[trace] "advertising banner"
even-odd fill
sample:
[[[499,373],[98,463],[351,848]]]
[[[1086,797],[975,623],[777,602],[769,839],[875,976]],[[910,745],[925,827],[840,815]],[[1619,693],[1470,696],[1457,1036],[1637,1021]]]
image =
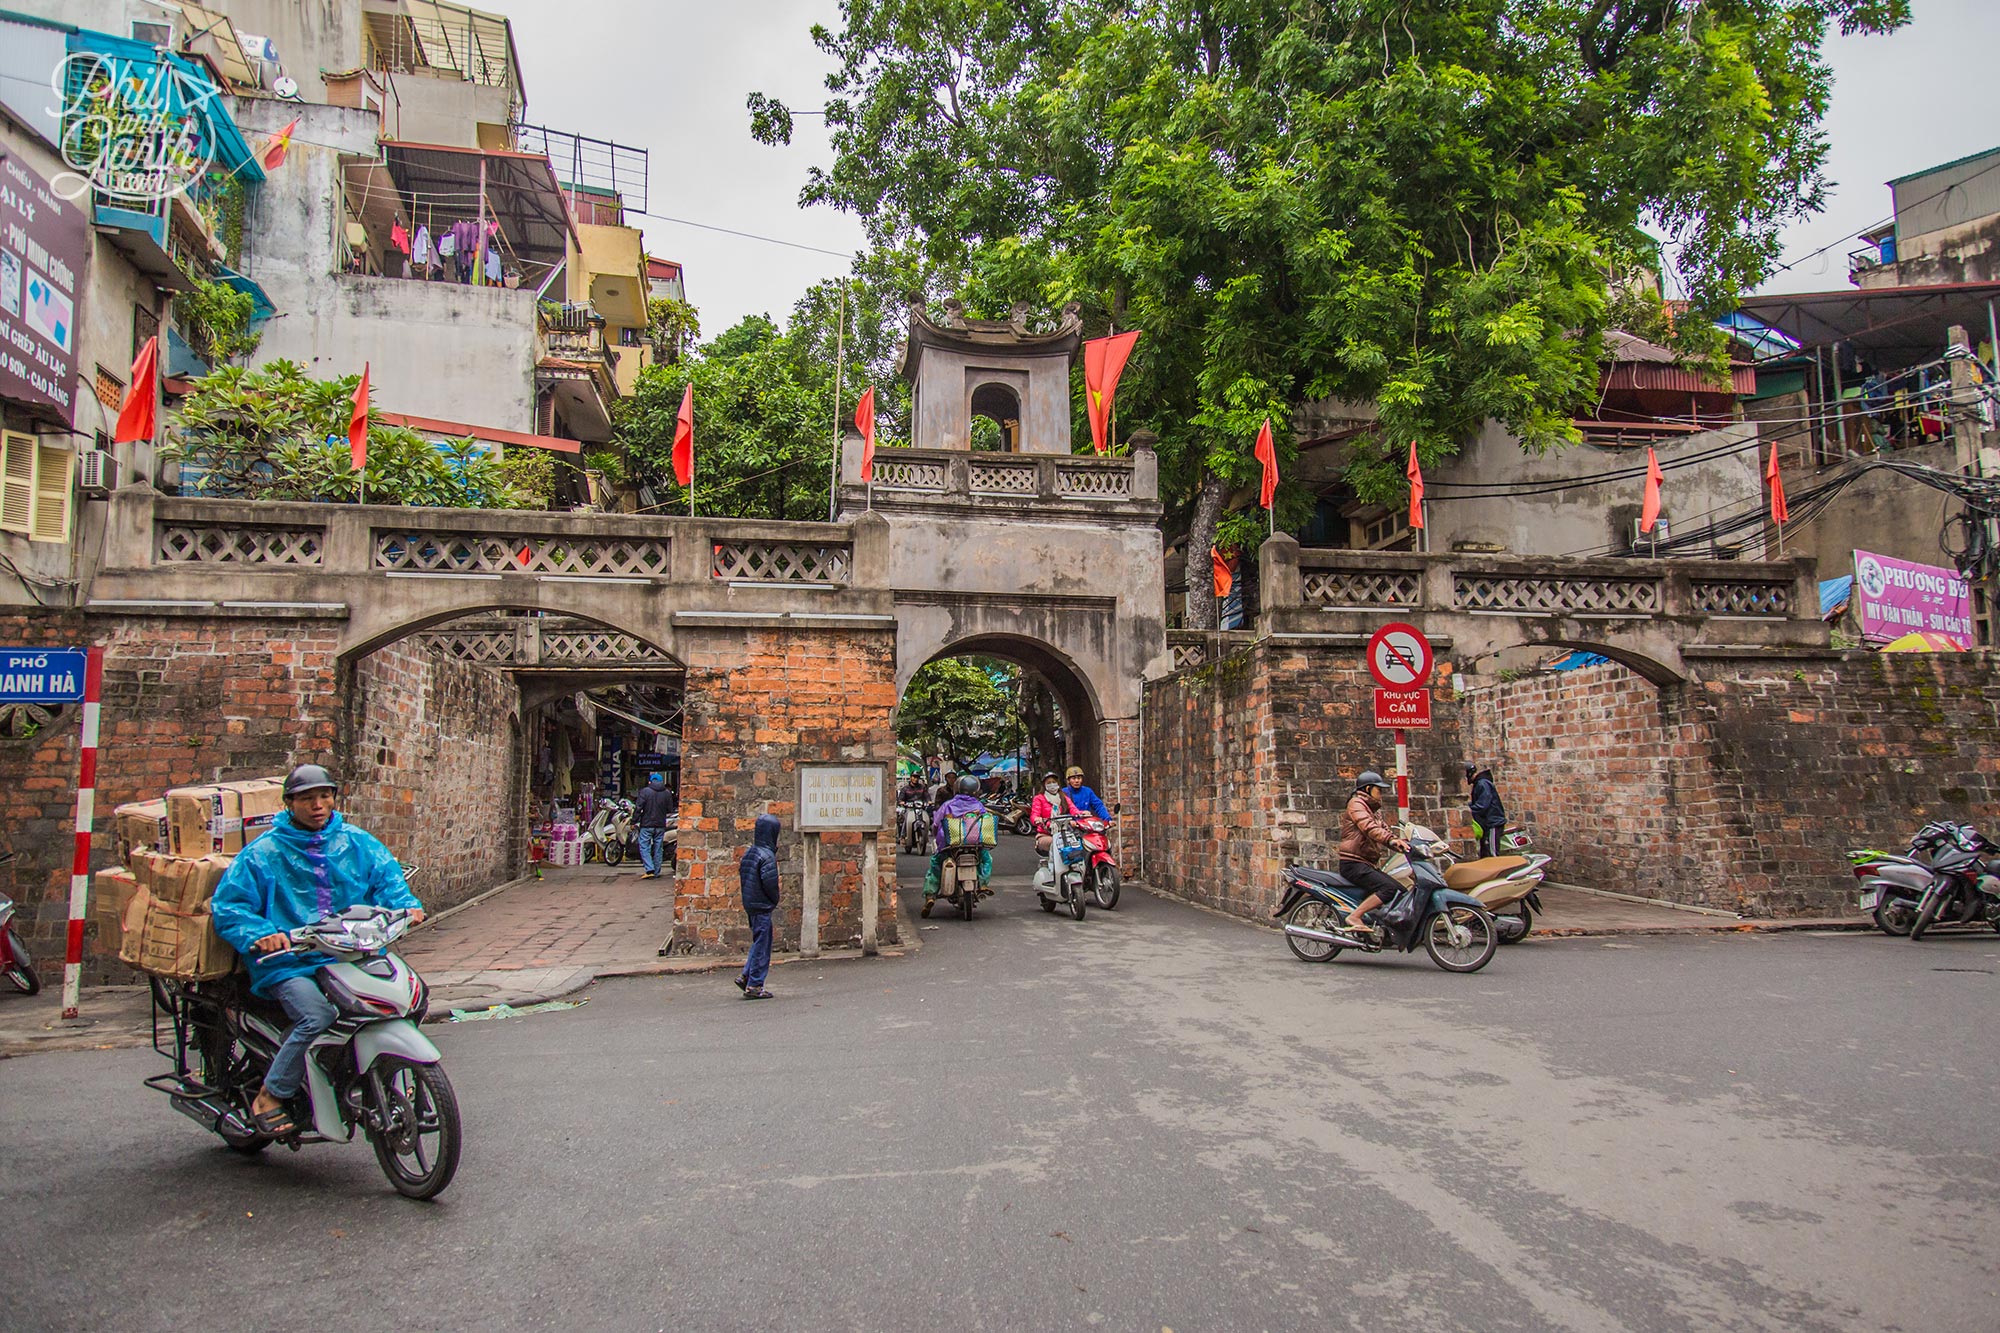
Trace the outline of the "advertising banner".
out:
[[[84,271],[88,237],[86,203],[61,199],[42,176],[28,168],[17,154],[0,147],[0,397],[73,427],[77,376],[79,282]]]
[[[1976,646],[1969,584],[1954,570],[1856,550],[1854,554],[1854,606],[1864,640],[1883,643],[1918,630],[1944,635],[1966,650]]]

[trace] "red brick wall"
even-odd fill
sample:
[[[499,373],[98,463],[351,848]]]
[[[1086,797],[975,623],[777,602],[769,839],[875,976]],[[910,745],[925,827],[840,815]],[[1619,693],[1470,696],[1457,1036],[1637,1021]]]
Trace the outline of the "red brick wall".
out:
[[[431,654],[413,640],[403,640],[357,662],[346,690],[341,768],[344,813],[379,838],[407,864],[419,868],[418,893],[430,910],[445,908],[518,875],[525,853],[526,807],[518,728],[519,691],[505,673]]]
[[[895,753],[893,718],[896,701],[893,631],[720,629],[688,639],[676,891],[676,920],[702,949],[719,950],[745,947],[749,932],[740,901],[738,863],[749,844],[756,816],[767,811],[784,821],[779,843],[782,900],[775,927],[780,950],[798,946],[801,840],[796,828],[797,762],[877,762],[893,766]],[[841,948],[860,937],[861,834],[823,834],[821,946]],[[897,939],[892,805],[885,802],[885,825],[880,840],[880,939]]]
[[[1306,647],[1265,640],[1213,664],[1148,683],[1144,706],[1144,873],[1146,881],[1174,895],[1253,919],[1266,919],[1279,900],[1281,868],[1290,860],[1329,867],[1335,863],[1339,815],[1363,768],[1394,774],[1393,739],[1373,726],[1373,686],[1358,649]],[[1437,692],[1433,731],[1410,733],[1413,816],[1449,835],[1462,816],[1457,713],[1447,690]]]

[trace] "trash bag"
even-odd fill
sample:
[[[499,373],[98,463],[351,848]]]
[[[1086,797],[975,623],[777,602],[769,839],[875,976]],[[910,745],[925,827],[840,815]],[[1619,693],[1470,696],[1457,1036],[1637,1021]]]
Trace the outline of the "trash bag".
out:
[[[1404,890],[1384,908],[1381,920],[1391,940],[1397,948],[1408,951],[1418,927],[1426,915],[1432,890],[1420,885]]]

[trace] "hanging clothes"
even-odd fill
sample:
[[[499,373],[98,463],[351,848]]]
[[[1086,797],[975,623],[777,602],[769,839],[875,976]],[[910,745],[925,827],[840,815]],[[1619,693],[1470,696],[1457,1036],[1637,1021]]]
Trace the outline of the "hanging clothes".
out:
[[[496,249],[488,248],[485,253],[484,278],[488,284],[498,284],[502,276],[502,271],[499,253]]]
[[[392,245],[405,256],[410,256],[412,245],[410,235],[400,220],[392,222],[391,239]]]
[[[414,263],[421,267],[426,267],[430,264],[432,256],[432,238],[427,226],[420,224],[417,228],[411,253]]]
[[[453,231],[442,232],[437,248],[437,253],[444,258],[451,258],[456,254],[457,244],[457,238]]]

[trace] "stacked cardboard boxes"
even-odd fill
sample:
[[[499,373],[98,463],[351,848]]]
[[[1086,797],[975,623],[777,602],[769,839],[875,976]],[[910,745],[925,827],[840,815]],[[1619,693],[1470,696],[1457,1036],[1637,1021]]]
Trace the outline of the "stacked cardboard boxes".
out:
[[[105,947],[117,946],[120,959],[144,971],[185,980],[213,979],[230,974],[237,958],[215,933],[208,902],[236,852],[268,830],[282,806],[282,780],[276,778],[175,788],[161,800],[120,805],[113,811],[113,827],[122,867],[98,872],[94,888],[95,914]]]

